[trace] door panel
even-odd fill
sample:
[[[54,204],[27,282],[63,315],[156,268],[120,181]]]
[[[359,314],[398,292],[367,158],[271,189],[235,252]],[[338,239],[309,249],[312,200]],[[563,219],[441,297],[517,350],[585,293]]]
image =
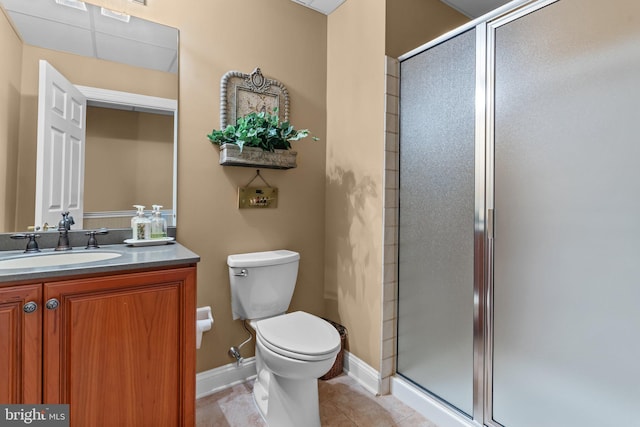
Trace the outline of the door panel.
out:
[[[640,121],[640,4],[636,1],[615,1],[615,7],[602,1],[562,0],[496,29],[495,88],[495,221],[493,381],[493,417],[505,427],[637,425],[637,405],[640,400],[640,344],[636,329],[640,322],[640,273],[638,269],[640,230],[640,170],[638,166]]]
[[[59,222],[62,212],[69,211],[75,222],[77,228],[82,228],[83,212],[85,128],[86,99],[78,89],[46,61],[40,60],[40,67],[38,105],[38,128],[35,225],[42,226],[46,223],[51,226]]]
[[[470,415],[473,409],[473,336],[474,282],[475,88],[475,30],[471,30],[401,63],[400,126],[400,195],[399,240],[398,372],[430,392]]]
[[[7,404],[28,403],[41,403],[41,331],[42,313],[41,302],[42,286],[38,284],[4,288],[0,288],[0,350],[0,394],[0,402]],[[35,303],[35,311],[26,313],[24,309],[26,303]]]
[[[189,424],[192,419],[193,391],[194,360],[186,356],[194,353],[185,349],[187,345],[195,347],[195,333],[186,335],[186,331],[193,331],[193,325],[187,326],[186,319],[195,324],[195,302],[190,302],[195,279],[192,268],[167,271],[124,275],[107,278],[79,280],[45,284],[45,299],[55,298],[60,301],[59,308],[45,312],[44,403],[70,403],[71,419],[74,425],[115,426],[161,426],[172,427]]]

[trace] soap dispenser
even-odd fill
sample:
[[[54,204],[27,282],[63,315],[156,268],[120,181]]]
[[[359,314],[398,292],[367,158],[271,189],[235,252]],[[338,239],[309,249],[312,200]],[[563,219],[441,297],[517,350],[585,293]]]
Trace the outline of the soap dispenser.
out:
[[[150,238],[150,220],[145,216],[144,211],[145,206],[139,205],[132,205],[138,210],[137,213],[131,220],[132,234],[132,238],[135,240],[144,240]]]
[[[150,234],[151,239],[161,239],[167,237],[167,227],[166,220],[162,216],[161,205],[152,205],[153,209],[152,216],[150,220],[150,225],[151,229]]]

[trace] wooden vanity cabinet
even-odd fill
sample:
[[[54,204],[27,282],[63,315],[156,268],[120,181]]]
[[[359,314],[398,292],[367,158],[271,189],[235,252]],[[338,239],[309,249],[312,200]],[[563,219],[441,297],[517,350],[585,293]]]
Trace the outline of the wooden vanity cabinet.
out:
[[[195,422],[195,307],[196,272],[195,266],[95,277],[53,281],[41,283],[42,319],[41,395],[43,403],[66,403],[70,405],[71,427],[98,426],[160,427],[193,426]],[[11,345],[17,338],[5,335],[4,321],[1,339]],[[18,394],[25,387],[13,386]],[[7,308],[7,316],[17,309]],[[0,357],[0,361],[10,367],[11,361],[6,362]],[[28,368],[25,373],[34,376]]]

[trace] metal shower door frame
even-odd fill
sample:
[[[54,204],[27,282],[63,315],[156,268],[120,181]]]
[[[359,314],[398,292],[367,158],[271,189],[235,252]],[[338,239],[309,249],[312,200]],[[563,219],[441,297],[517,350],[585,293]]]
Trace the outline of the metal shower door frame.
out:
[[[493,348],[494,336],[493,332],[494,260],[494,221],[495,183],[494,179],[495,161],[495,76],[496,30],[501,27],[560,0],[537,0],[513,9],[511,12],[479,25],[485,27],[484,33],[486,37],[484,41],[484,67],[486,78],[484,85],[484,133],[477,132],[476,144],[484,146],[484,165],[477,160],[476,179],[482,179],[484,186],[484,196],[482,201],[477,194],[476,207],[476,221],[484,225],[484,232],[480,234],[476,225],[476,233],[481,235],[482,244],[478,243],[484,248],[483,259],[483,265],[486,270],[482,277],[475,278],[481,283],[476,283],[476,287],[485,291],[481,293],[483,300],[483,318],[485,325],[483,332],[483,351],[484,359],[482,376],[476,372],[476,377],[482,377],[483,387],[483,409],[483,425],[490,427],[505,427],[493,418]],[[482,121],[479,111],[477,117],[478,122]]]
[[[476,84],[475,100],[476,104],[475,123],[475,182],[474,231],[473,336],[473,410],[471,426],[505,427],[493,419],[492,379],[493,369],[493,269],[494,256],[493,239],[494,203],[494,145],[495,129],[494,125],[495,77],[495,33],[498,28],[560,0],[515,0],[499,8],[399,57],[401,62],[449,40],[471,29],[476,29]],[[444,405],[449,407],[448,403],[435,397]]]

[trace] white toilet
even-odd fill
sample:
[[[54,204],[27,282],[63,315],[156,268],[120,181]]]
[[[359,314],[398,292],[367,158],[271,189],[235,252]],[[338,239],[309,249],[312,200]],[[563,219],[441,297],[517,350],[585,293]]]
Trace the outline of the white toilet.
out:
[[[331,369],[341,348],[340,336],[333,326],[319,317],[301,311],[285,314],[292,297],[296,281],[300,257],[298,253],[285,250],[229,255],[228,259],[233,319],[248,319],[256,332],[256,359],[257,377],[253,391],[255,401],[269,427],[320,427],[317,379]]]

